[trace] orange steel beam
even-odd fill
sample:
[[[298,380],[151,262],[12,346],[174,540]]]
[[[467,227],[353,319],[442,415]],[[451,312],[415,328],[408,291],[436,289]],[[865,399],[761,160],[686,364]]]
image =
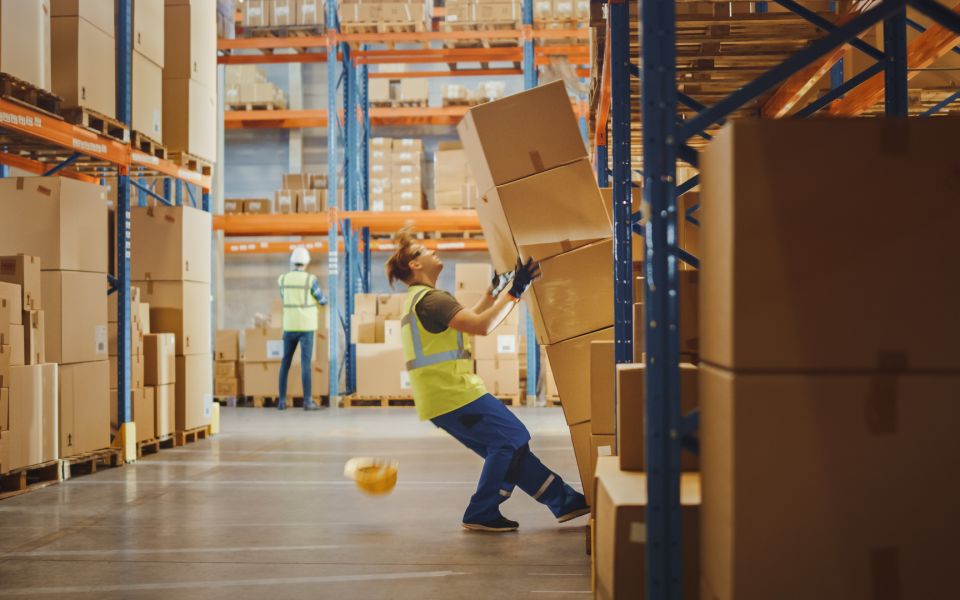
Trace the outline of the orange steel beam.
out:
[[[781,118],[787,115],[790,111],[802,98],[845,54],[849,46],[842,45],[789,78],[784,83],[762,109],[762,118]],[[842,26],[851,21],[876,4],[877,0],[869,0],[852,4],[836,23],[837,26]]]
[[[174,163],[134,150],[130,153],[131,158],[130,162],[131,166],[139,166],[184,181],[200,186],[203,190],[209,192],[212,186],[211,180],[211,176],[201,174],[201,173],[182,168]],[[132,176],[136,176],[136,173],[131,173]]]
[[[924,69],[949,52],[960,39],[955,33],[939,24],[935,23],[908,45],[907,69]],[[843,99],[834,101],[828,109],[830,116],[843,117],[852,117],[858,115],[884,99],[885,87],[884,73],[879,73],[855,88],[845,95]],[[920,72],[908,70],[906,78],[911,79]],[[953,13],[960,14],[960,3],[953,8]]]
[[[380,43],[388,42],[415,43],[434,41],[455,40],[522,38],[523,30],[490,30],[488,31],[459,31],[439,32],[435,31],[419,32],[346,34],[333,34],[335,42]],[[307,48],[326,48],[327,36],[306,36],[302,37],[217,39],[217,50],[252,49]],[[586,37],[589,33],[586,28],[572,28],[570,29],[532,30],[533,37],[548,39]]]
[[[279,54],[255,55],[223,55],[217,56],[217,64],[277,64],[300,63],[324,63],[328,60],[326,53],[315,53]],[[337,56],[342,60],[342,55]]]
[[[57,165],[49,164],[33,160],[25,157],[4,152],[0,154],[0,164],[16,168],[39,175],[43,174]],[[54,176],[60,176],[99,185],[100,179],[67,169],[63,169],[54,174]]]
[[[474,55],[447,56],[439,55],[413,56],[356,58],[355,65],[372,64],[397,64],[464,63],[519,62],[523,60],[523,56],[522,52],[499,52],[495,54],[481,55]],[[589,65],[589,54],[567,55],[569,63],[577,65]],[[535,66],[549,65],[549,56],[539,55],[534,58]]]
[[[292,251],[295,247],[303,245],[312,252],[319,253],[329,252],[329,241],[319,241],[291,242],[230,242],[224,244],[224,253],[230,255],[271,254],[279,253],[286,254]],[[482,239],[432,239],[418,241],[418,243],[429,249],[437,251],[487,251],[488,247],[486,241]],[[377,252],[393,252],[397,247],[394,242],[385,240],[371,240],[371,250]],[[341,239],[338,243],[339,252],[344,252],[344,243]],[[358,245],[359,250],[363,251],[363,244],[361,240]]]
[[[227,111],[224,116],[226,129],[253,129],[257,128],[276,129],[327,127],[327,111],[320,109],[312,110],[285,110]],[[456,125],[469,108],[464,106],[453,107],[424,107],[370,108],[371,125],[376,126],[405,125]]]
[[[406,211],[378,212],[361,211],[353,212],[338,212],[338,218],[351,220],[351,226],[356,229],[367,227],[373,232],[390,233],[397,231],[409,221],[413,221],[416,231],[481,231],[476,211],[470,210],[440,211]],[[213,215],[213,230],[223,230],[226,236],[269,236],[302,235],[326,235],[329,226],[327,213],[307,214],[233,215]]]

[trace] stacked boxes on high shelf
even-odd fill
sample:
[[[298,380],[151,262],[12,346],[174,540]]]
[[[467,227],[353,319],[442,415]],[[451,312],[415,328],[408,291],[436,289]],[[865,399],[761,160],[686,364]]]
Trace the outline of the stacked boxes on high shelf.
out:
[[[460,27],[464,25],[497,23],[503,25],[508,25],[519,30],[522,26],[522,6],[520,2],[487,2],[483,0],[448,0],[446,3],[444,25],[448,28],[452,26]],[[514,39],[513,46],[518,43]]]
[[[60,108],[81,108],[90,109],[112,119],[116,117],[116,50],[114,2],[82,2],[67,0],[51,0],[49,24],[52,92],[64,98]],[[10,5],[20,2],[4,2],[4,10]],[[42,4],[29,0],[21,4]],[[5,13],[4,20],[9,18]]]
[[[4,341],[0,342],[0,373],[8,390],[10,430],[14,436],[25,435],[24,444],[43,444],[43,455],[15,453],[22,467],[41,456],[45,461],[110,447],[109,369],[108,354],[108,299],[105,286],[108,258],[104,241],[107,236],[107,210],[105,192],[101,186],[59,177],[0,179],[0,256],[0,296],[6,297],[10,314],[0,318]],[[32,429],[13,431],[27,417],[34,419]],[[53,407],[39,408],[37,390],[46,403],[50,399]],[[11,324],[8,334],[3,328],[3,320]]]
[[[443,106],[473,106],[503,98],[505,95],[506,85],[505,81],[495,80],[480,83],[475,89],[469,89],[465,84],[447,84],[442,86],[441,91]]]
[[[422,187],[424,152],[422,140],[411,138],[370,138],[369,173],[370,211],[418,211],[422,209],[424,197]]]
[[[36,1],[25,1],[5,2],[3,8],[3,18],[5,22],[16,23],[16,27],[4,27],[0,41],[0,71],[47,92],[52,90],[51,73],[51,27],[49,2]]]
[[[248,108],[253,109],[265,107],[269,110],[276,109],[285,109],[289,106],[286,93],[273,83],[267,81],[265,72],[258,65],[227,65],[226,70],[225,105],[243,110]]]
[[[457,148],[444,148],[442,142],[440,148],[434,155],[434,206],[436,210],[451,210],[465,208],[473,208],[473,202],[477,195],[476,191],[477,187],[468,165],[465,152],[461,146]]]
[[[355,32],[360,27],[368,28],[372,26],[382,25],[388,27],[392,31],[405,31],[414,32],[431,30],[433,3],[428,1],[421,0],[414,2],[368,2],[361,0],[340,0],[340,22],[346,33]]]
[[[175,394],[175,431],[186,431],[210,425],[212,420],[213,351],[211,341],[211,257],[210,252],[212,219],[210,213],[185,206],[167,206],[131,207],[131,252],[130,275],[133,285],[139,286],[141,299],[150,304],[150,330],[152,334],[174,334],[175,358],[174,388]],[[157,386],[170,385],[168,378],[166,383],[157,382]]]
[[[882,595],[893,589],[900,597],[949,597],[954,587],[941,565],[956,563],[960,518],[953,500],[960,492],[955,474],[960,446],[952,425],[960,414],[960,364],[957,274],[960,270],[955,231],[960,218],[955,140],[960,131],[958,119],[911,120],[877,118],[803,122],[734,120],[716,135],[701,157],[704,212],[701,221],[702,296],[711,306],[701,311],[702,361],[700,436],[704,504],[702,518],[703,596],[720,600],[783,597],[837,599]],[[907,210],[913,199],[923,199],[922,209]],[[843,163],[840,172],[822,166]]]
[[[322,0],[248,0],[240,5],[242,9],[242,23],[244,28],[288,27],[297,25],[302,26],[324,26],[324,5]]]
[[[412,393],[401,338],[401,321],[406,294],[355,294],[354,312],[351,316],[351,343],[355,344],[357,372],[357,395],[374,397],[401,396],[409,397]]]
[[[274,205],[274,213],[317,213],[326,211],[328,202],[327,179],[326,175],[299,173],[301,174],[284,174],[282,180],[283,188],[275,192]],[[342,198],[342,187],[338,191]]]
[[[244,396],[243,382],[240,364],[240,343],[238,330],[217,330],[214,339],[214,394],[217,399],[232,397],[235,399]]]
[[[369,80],[368,87],[369,100],[372,107],[426,107],[429,103],[429,80],[425,78],[401,77],[394,78],[386,77],[378,77]],[[404,72],[406,65],[379,65],[378,74]]]

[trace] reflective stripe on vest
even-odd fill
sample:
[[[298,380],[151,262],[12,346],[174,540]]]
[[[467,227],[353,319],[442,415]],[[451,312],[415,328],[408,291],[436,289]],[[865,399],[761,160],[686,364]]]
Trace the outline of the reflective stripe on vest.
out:
[[[410,312],[403,316],[401,320],[401,326],[409,325],[411,333],[415,358],[406,362],[407,372],[424,367],[448,361],[471,358],[471,353],[464,349],[463,334],[457,330],[458,349],[441,352],[425,356],[423,351],[418,324],[418,320],[415,315],[417,303],[426,292],[430,291],[425,289],[418,293],[411,303]]]

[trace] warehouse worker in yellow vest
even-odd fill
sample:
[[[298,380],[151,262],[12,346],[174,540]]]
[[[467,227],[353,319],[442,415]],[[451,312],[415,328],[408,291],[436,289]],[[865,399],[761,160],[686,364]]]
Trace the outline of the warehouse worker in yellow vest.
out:
[[[327,306],[328,300],[321,290],[317,278],[304,270],[311,260],[307,249],[301,246],[294,249],[290,259],[293,270],[279,277],[278,281],[283,302],[283,355],[280,372],[278,409],[282,410],[286,409],[286,397],[287,381],[293,357],[299,344],[301,351],[301,371],[304,400],[304,410],[320,410],[319,406],[313,403],[311,394],[312,390],[311,365],[315,332],[318,328],[318,305]]]
[[[539,278],[539,267],[530,260],[511,273],[495,277],[482,300],[472,308],[463,307],[448,293],[434,288],[444,265],[434,252],[414,242],[406,230],[397,234],[398,248],[385,266],[391,285],[398,279],[409,286],[401,321],[402,341],[415,404],[421,421],[428,419],[486,460],[477,486],[461,523],[467,529],[500,532],[517,530],[519,524],[504,517],[498,508],[518,487],[548,508],[561,524],[590,512],[584,496],[543,465],[529,449],[530,434],[519,419],[498,399],[488,393],[481,379],[473,373],[468,334],[488,336],[509,314],[533,280]],[[500,294],[507,284],[511,284],[509,293]]]

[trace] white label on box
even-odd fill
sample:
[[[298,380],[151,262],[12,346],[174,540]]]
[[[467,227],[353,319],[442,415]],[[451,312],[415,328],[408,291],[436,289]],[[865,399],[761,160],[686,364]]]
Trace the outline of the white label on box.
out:
[[[612,451],[611,446],[608,445],[604,446],[599,446],[597,450],[598,452],[598,456],[612,456]]]
[[[631,522],[629,541],[633,543],[638,543],[645,544],[647,536],[646,524],[642,522]]]
[[[316,6],[312,5],[305,4],[301,6],[301,12],[304,14],[311,13],[315,13],[315,7]]]
[[[412,173],[413,169],[413,165],[401,165],[400,168],[401,173]]]
[[[95,326],[95,354],[101,354],[106,355],[108,350],[107,347],[107,326]]]
[[[283,340],[273,340],[271,341],[267,341],[266,343],[267,359],[283,359]]]
[[[287,17],[289,14],[289,8],[285,6],[285,7],[276,6],[274,10],[275,16],[280,17]]]
[[[497,345],[498,353],[517,353],[516,342],[516,335],[497,335]]]
[[[384,166],[382,165],[371,165],[369,169],[373,172],[380,172],[384,171]]]
[[[408,152],[402,152],[404,153],[400,153],[400,156],[401,160],[410,160],[412,157],[412,153]]]
[[[400,180],[400,184],[403,185],[411,185],[413,184],[412,177],[408,177],[410,178],[401,178]]]
[[[447,97],[451,99],[458,99],[460,96],[460,88],[457,86],[450,86],[447,90]]]
[[[248,7],[247,11],[248,17],[260,17],[262,14],[262,9],[259,7]]]
[[[212,394],[204,394],[204,418],[212,418]]]
[[[384,156],[384,151],[380,150],[376,150],[372,151],[372,156],[375,158],[383,158]]]
[[[569,13],[573,11],[573,6],[572,2],[557,2],[557,8],[558,12],[565,12]]]
[[[401,141],[401,145],[404,146],[413,146],[415,140],[413,139],[402,139]]]
[[[374,200],[372,203],[371,210],[376,212],[380,212],[384,211],[384,200]]]
[[[551,12],[551,2],[535,2],[535,10],[539,13],[547,13]]]
[[[401,205],[400,210],[400,211],[405,212],[407,212],[412,211],[412,207],[409,205]]]
[[[455,14],[449,14],[445,16],[445,20],[448,22],[454,22],[458,20],[457,15]]]
[[[160,110],[154,109],[153,112],[153,132],[157,134],[161,134],[161,126],[162,118],[161,116],[162,114]]]
[[[410,377],[408,371],[400,371],[400,389],[411,389]]]
[[[381,194],[384,193],[383,188],[379,187],[375,187],[371,189],[371,193],[377,194]]]
[[[583,1],[578,1],[577,4],[578,10],[581,14],[585,16],[589,13],[589,9],[590,3]]]
[[[414,196],[413,197],[413,192],[402,192],[401,195],[401,199],[406,200],[412,200]]]

